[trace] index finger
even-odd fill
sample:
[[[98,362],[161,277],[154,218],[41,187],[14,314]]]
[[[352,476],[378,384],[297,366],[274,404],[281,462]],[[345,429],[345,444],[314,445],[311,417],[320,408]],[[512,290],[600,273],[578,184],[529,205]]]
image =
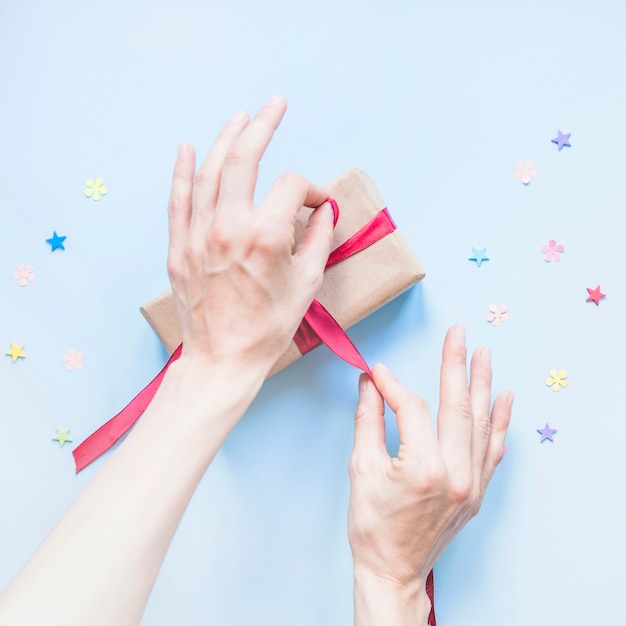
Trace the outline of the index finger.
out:
[[[225,157],[221,176],[217,207],[217,211],[225,204],[229,205],[229,210],[236,209],[246,209],[252,206],[254,198],[254,193],[257,181],[259,163],[275,131],[279,125],[286,110],[287,105],[286,101],[282,96],[278,95],[269,100],[260,110],[237,139],[231,145]]]

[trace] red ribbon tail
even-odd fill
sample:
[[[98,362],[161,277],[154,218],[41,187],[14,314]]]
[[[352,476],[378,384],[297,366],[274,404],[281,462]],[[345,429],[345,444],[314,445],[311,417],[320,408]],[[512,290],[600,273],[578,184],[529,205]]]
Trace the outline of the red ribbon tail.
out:
[[[428,626],[436,626],[435,608],[434,595],[434,574],[432,569],[427,577],[426,584],[426,591],[431,603],[431,608],[430,613],[428,619]]]
[[[147,408],[156,393],[169,366],[180,357],[182,350],[182,343],[174,352],[158,375],[127,405],[116,415],[104,424],[74,449],[72,453],[76,464],[76,473],[78,473],[115,444],[135,423]]]
[[[338,323],[319,301],[314,299],[304,318],[314,332],[329,349],[346,362],[371,375],[371,371],[368,365],[356,347],[345,332]]]

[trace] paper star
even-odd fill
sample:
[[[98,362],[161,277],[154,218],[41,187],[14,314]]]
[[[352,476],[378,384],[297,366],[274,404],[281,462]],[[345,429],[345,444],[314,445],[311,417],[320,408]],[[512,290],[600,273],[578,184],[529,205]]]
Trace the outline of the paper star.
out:
[[[585,302],[591,302],[591,301],[595,302],[598,307],[600,299],[606,298],[606,295],[600,292],[600,284],[594,289],[587,288],[589,295]]]
[[[23,352],[24,344],[18,346],[11,341],[11,349],[4,354],[11,356],[14,364],[18,358],[26,358]]]
[[[487,261],[490,259],[486,255],[486,247],[478,248],[472,247],[473,256],[469,257],[468,260],[476,262],[477,266],[480,267],[483,261]]]
[[[51,252],[59,248],[62,250],[65,250],[63,243],[67,236],[61,236],[57,235],[56,231],[53,231],[53,237],[45,241],[51,245]]]
[[[564,146],[571,147],[569,140],[571,133],[564,134],[558,129],[558,136],[550,141],[557,144],[559,152]]]
[[[552,436],[558,431],[555,429],[551,429],[546,421],[545,427],[542,429],[537,429],[537,431],[541,436],[540,444],[547,440],[553,442]]]
[[[56,433],[52,440],[58,442],[60,447],[62,448],[66,442],[73,442],[69,435],[70,428],[66,429],[62,429],[56,426]]]

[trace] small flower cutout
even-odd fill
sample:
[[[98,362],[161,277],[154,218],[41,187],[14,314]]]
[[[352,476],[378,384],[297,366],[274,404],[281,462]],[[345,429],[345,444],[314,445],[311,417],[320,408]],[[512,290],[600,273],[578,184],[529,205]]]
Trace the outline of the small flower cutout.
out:
[[[107,187],[103,183],[103,178],[96,178],[95,183],[93,179],[87,179],[86,184],[87,188],[85,189],[84,194],[86,197],[91,198],[95,201],[98,201],[101,197],[107,193]]]
[[[81,352],[76,352],[74,348],[69,348],[67,354],[63,354],[61,358],[66,364],[66,369],[71,372],[73,369],[80,370],[83,366],[82,359],[84,358],[84,354]]]
[[[524,185],[527,185],[532,181],[530,180],[536,176],[536,172],[533,168],[533,165],[531,161],[527,161],[525,164],[518,162],[516,166],[515,178],[521,181]]]
[[[563,388],[567,387],[569,383],[566,379],[567,375],[566,371],[558,371],[554,369],[549,372],[550,376],[546,378],[545,382],[547,386],[551,387],[554,392],[558,392]]]
[[[563,253],[565,249],[563,244],[557,244],[556,240],[550,240],[547,245],[543,245],[541,249],[542,254],[544,254],[544,261],[549,262],[555,261],[556,262],[560,261],[561,257],[561,253]]]
[[[35,281],[35,274],[33,273],[34,269],[32,265],[25,265],[21,263],[17,265],[17,270],[13,274],[13,278],[18,281],[20,286],[24,287],[30,282]]]
[[[495,326],[497,327],[501,325],[501,323],[506,322],[510,319],[507,310],[507,306],[503,305],[499,306],[492,304],[486,319]]]

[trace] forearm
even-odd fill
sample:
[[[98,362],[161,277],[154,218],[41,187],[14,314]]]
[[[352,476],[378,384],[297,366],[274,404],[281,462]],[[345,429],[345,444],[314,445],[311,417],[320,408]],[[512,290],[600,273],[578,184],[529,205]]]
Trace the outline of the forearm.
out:
[[[431,606],[430,601],[426,593],[424,581],[416,581],[412,584],[401,585],[393,581],[382,579],[363,569],[355,568],[354,593],[354,626],[385,626],[390,623],[396,626],[426,626]]]
[[[105,625],[127,626],[139,623],[151,589],[165,554],[190,498],[215,454],[260,387],[264,375],[245,368],[213,371],[208,368],[195,368],[182,359],[171,366],[155,398],[135,428],[88,485],[16,579],[0,598],[0,624],[64,626]]]

